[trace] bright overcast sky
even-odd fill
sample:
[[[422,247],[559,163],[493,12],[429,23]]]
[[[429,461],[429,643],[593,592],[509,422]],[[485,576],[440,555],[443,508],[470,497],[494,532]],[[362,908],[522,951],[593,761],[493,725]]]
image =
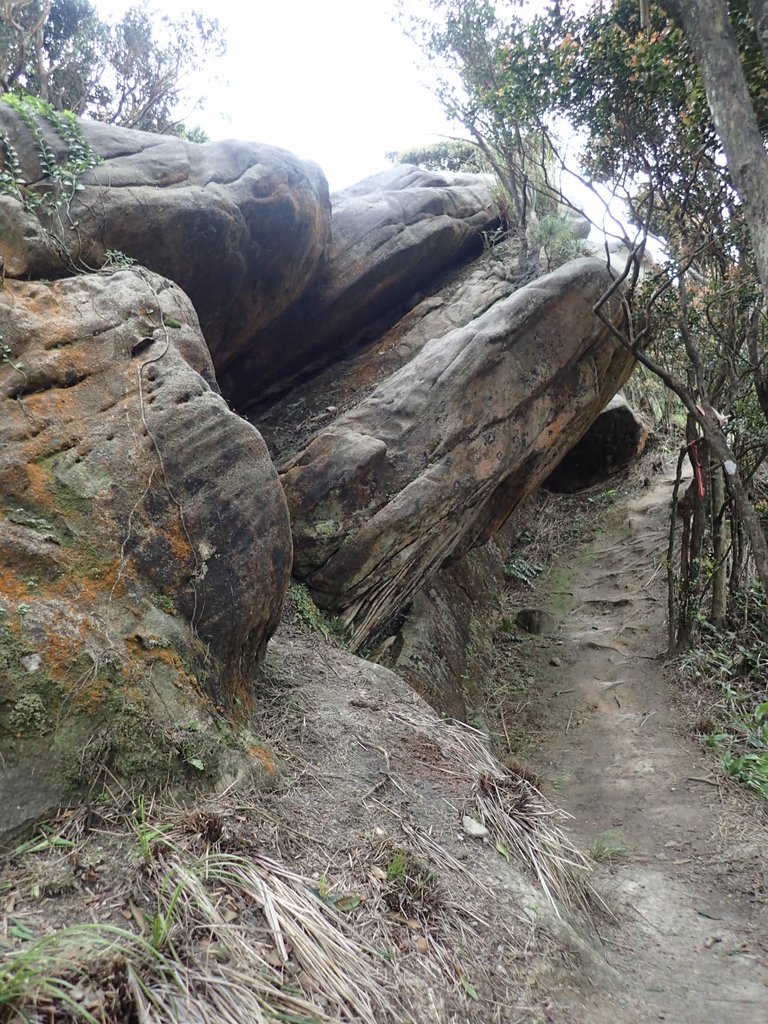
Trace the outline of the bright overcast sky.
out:
[[[384,153],[436,140],[441,135],[459,133],[448,125],[437,101],[424,83],[425,74],[415,66],[421,54],[391,19],[395,0],[250,0],[195,0],[163,0],[153,6],[170,16],[193,8],[220,21],[227,34],[227,54],[220,72],[229,84],[218,86],[209,80],[202,85],[209,98],[204,112],[189,117],[188,124],[200,124],[213,139],[230,138],[259,141],[286,148],[303,158],[316,161],[323,168],[333,189],[342,188],[388,165]],[[128,0],[93,0],[104,16],[131,6]]]

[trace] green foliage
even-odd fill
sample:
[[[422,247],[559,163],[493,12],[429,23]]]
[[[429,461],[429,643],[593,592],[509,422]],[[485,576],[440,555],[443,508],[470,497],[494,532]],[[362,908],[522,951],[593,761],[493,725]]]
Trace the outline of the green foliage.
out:
[[[426,923],[440,907],[442,896],[434,871],[409,850],[399,849],[392,852],[385,865],[386,885],[382,893],[383,899],[390,911],[400,914],[404,917]]]
[[[476,144],[461,140],[449,139],[414,148],[393,152],[388,152],[385,157],[394,164],[414,164],[429,170],[459,172],[484,173],[489,170],[489,164]]]
[[[556,105],[576,127],[588,133],[585,148],[585,169],[597,180],[628,185],[639,171],[652,165],[659,178],[669,179],[679,167],[680,181],[688,180],[694,149],[718,146],[696,67],[680,30],[670,21],[658,5],[651,4],[651,24],[647,31],[640,28],[640,6],[632,0],[620,0],[608,9],[593,8],[582,17],[571,15],[564,20],[561,41],[552,57],[551,71],[558,86]]]
[[[584,248],[581,240],[575,237],[573,230],[567,218],[562,214],[552,212],[544,216],[537,224],[531,235],[533,241],[540,247],[544,254],[547,262],[547,269],[551,270],[584,253]]]
[[[170,830],[168,825],[157,825],[149,812],[143,795],[139,794],[132,821],[142,862],[147,866],[151,863],[159,848],[166,845],[165,835]]]
[[[497,177],[505,195],[510,230],[521,238],[521,263],[527,258],[526,235],[529,210],[534,210],[542,217],[556,207],[556,195],[549,179],[553,173],[552,149],[541,125],[551,102],[548,92],[550,83],[544,69],[550,62],[549,51],[556,35],[542,18],[530,23],[508,6],[500,13],[488,0],[431,0],[429,17],[412,16],[401,2],[400,16],[406,30],[417,41],[441,76],[437,94],[448,116],[464,125]]]
[[[725,731],[707,734],[704,741],[720,754],[723,767],[736,780],[768,800],[768,700],[745,712],[733,714],[725,724]]]
[[[60,110],[68,109],[98,120],[144,130],[182,135],[186,132],[176,112],[183,101],[190,110],[202,103],[188,98],[185,85],[190,72],[200,71],[212,58],[224,54],[224,38],[217,21],[192,12],[173,19],[165,15],[157,15],[140,6],[131,7],[118,21],[103,20],[90,0],[13,0],[0,6],[0,93],[33,94]],[[191,141],[204,141],[199,132],[193,129]]]
[[[44,180],[33,184],[25,180],[19,157],[7,134],[3,132],[0,137],[3,149],[3,169],[0,173],[0,191],[20,200],[26,209],[37,213],[50,214],[63,207],[68,207],[77,192],[83,187],[78,180],[80,175],[100,162],[100,158],[93,152],[83,137],[76,117],[69,111],[57,111],[48,103],[34,96],[5,94],[1,101],[14,110],[28,130],[34,143]],[[43,128],[47,121],[65,148],[65,157],[60,157],[53,151]]]
[[[149,932],[148,941],[153,949],[160,952],[167,948],[169,952],[174,953],[173,945],[171,941],[171,934],[177,922],[177,904],[184,891],[184,881],[178,881],[174,886],[171,877],[167,876],[163,878],[157,897],[156,913],[148,916],[147,921]]]
[[[698,645],[677,660],[677,668],[683,679],[713,689],[714,698],[699,727],[705,743],[717,753],[725,770],[737,781],[768,799],[768,660],[765,628],[759,604],[754,610],[754,622],[745,626],[744,616],[749,614],[748,607],[741,610],[742,619],[737,628],[732,628],[719,635],[710,630],[705,633]]]
[[[504,564],[503,569],[505,577],[532,586],[534,580],[547,570],[545,566],[533,563],[518,555],[514,555]]]
[[[615,860],[627,857],[629,849],[623,838],[616,831],[608,830],[597,835],[590,845],[590,855],[595,861],[611,863]]]
[[[343,628],[338,618],[328,616],[317,607],[305,585],[292,582],[289,587],[289,596],[295,607],[296,617],[321,635],[328,641],[343,634]]]
[[[680,212],[705,224],[708,210],[720,213],[710,227],[721,231],[724,208],[736,201],[697,67],[681,30],[658,4],[650,4],[650,25],[641,29],[639,4],[634,0],[619,0],[609,6],[595,6],[585,15],[567,14],[563,17],[561,43],[550,59],[555,109],[585,134],[584,159],[586,172],[596,180],[620,186],[629,199],[635,196],[637,214],[644,205],[650,214],[651,229],[671,240],[680,231],[674,227]],[[730,21],[735,28],[759,124],[768,126],[768,74],[751,21],[747,0],[729,0]]]
[[[2,161],[0,168],[0,193],[19,199],[23,198],[20,187],[24,182],[23,174],[18,153],[12,143],[8,134],[4,129],[0,129],[0,142]]]
[[[102,265],[102,269],[126,269],[135,264],[135,260],[120,250],[106,249],[104,256],[104,261]],[[168,326],[167,320],[165,320],[166,326]]]
[[[386,866],[386,877],[388,882],[398,881],[402,881],[406,878],[408,860],[407,856],[401,849],[394,852]]]

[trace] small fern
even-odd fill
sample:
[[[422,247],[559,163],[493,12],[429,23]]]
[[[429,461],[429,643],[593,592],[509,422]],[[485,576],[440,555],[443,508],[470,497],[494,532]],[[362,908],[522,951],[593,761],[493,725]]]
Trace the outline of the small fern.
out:
[[[503,568],[504,574],[507,579],[515,579],[532,587],[532,581],[546,571],[545,566],[530,562],[519,556],[514,556],[505,563]]]

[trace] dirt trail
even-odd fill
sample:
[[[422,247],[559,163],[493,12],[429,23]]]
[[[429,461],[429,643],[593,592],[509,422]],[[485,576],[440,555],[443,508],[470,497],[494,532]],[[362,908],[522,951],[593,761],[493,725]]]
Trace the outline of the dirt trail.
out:
[[[625,854],[603,862],[598,870],[598,889],[608,893],[619,914],[619,926],[601,927],[607,958],[627,982],[627,994],[609,1007],[582,1006],[579,1019],[585,1023],[664,1020],[673,1024],[764,1024],[768,1021],[768,969],[766,879],[754,804],[722,790],[713,774],[713,765],[687,729],[671,683],[664,678],[662,657],[666,642],[664,557],[672,481],[667,480],[613,508],[596,539],[553,571],[549,581],[548,606],[562,618],[557,647],[540,647],[538,678],[544,678],[539,769],[563,807],[574,816],[573,830],[586,847],[607,831],[609,846],[619,835],[627,847]]]

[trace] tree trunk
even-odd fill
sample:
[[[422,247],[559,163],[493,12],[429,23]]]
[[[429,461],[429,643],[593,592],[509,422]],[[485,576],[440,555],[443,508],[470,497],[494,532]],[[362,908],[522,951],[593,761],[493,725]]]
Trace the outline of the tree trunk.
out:
[[[729,20],[724,0],[663,0],[664,7],[681,25],[694,54],[702,79],[716,130],[723,146],[733,180],[742,200],[764,294],[768,296],[768,159],[744,78],[736,39]],[[758,33],[764,23],[765,0],[756,0],[752,8],[759,14]]]
[[[679,507],[680,500],[679,496],[683,465],[686,458],[687,448],[683,447],[680,451],[677,462],[670,513],[667,555],[667,589],[668,613],[667,617],[668,635],[668,654],[671,656],[677,653],[677,628],[679,603],[678,596],[678,577],[675,570],[675,548],[677,519],[680,514]],[[681,546],[681,551],[685,543],[685,538]]]
[[[712,456],[723,468],[727,487],[736,506],[738,514],[749,539],[751,551],[764,596],[768,599],[768,543],[757,512],[747,492],[738,470],[735,459],[722,430],[712,410],[708,406],[704,419],[704,433]]]
[[[698,435],[698,425],[694,417],[689,414],[686,430],[686,450],[693,472],[693,477],[686,491],[680,506],[683,519],[683,527],[681,543],[680,582],[681,589],[678,615],[676,645],[678,650],[686,650],[693,642],[695,624],[699,615],[701,599],[702,565],[702,554],[706,523],[705,491],[704,487],[705,471],[709,461],[708,446]]]
[[[691,644],[692,634],[690,604],[691,570],[691,541],[693,514],[693,498],[692,485],[689,485],[680,504],[680,511],[683,521],[681,536],[680,561],[680,574],[679,579],[680,587],[676,621],[674,625],[674,651],[686,650]]]
[[[713,575],[710,620],[716,628],[721,629],[725,622],[727,607],[727,593],[728,575],[727,568],[728,534],[726,515],[725,490],[722,470],[719,466],[710,464],[710,473],[713,559]]]
[[[725,0],[662,0],[664,8],[682,27],[697,62],[715,127],[723,147],[734,184],[741,197],[764,295],[768,298],[768,158],[750,99],[741,64],[736,38],[729,20]],[[726,438],[712,410],[708,408],[701,422],[713,458],[724,467],[726,484],[747,534],[764,595],[768,600],[768,545],[757,514],[748,496]],[[756,25],[762,47],[764,38],[766,0],[755,0],[753,11],[758,20]]]

